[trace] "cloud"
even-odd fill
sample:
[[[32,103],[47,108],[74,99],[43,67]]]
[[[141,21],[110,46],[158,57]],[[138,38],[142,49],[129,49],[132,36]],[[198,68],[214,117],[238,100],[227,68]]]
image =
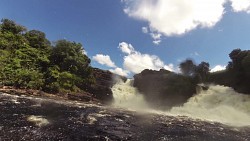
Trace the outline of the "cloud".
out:
[[[123,63],[123,68],[117,67],[114,62],[110,59],[110,56],[101,54],[95,54],[97,55],[93,56],[93,60],[103,65],[105,65],[112,68],[113,69],[109,69],[110,72],[118,74],[124,76],[128,76],[131,72],[134,73],[139,73],[145,69],[157,70],[164,69],[171,71],[175,71],[174,66],[173,64],[165,64],[158,56],[154,55],[147,54],[143,54],[138,51],[136,51],[132,45],[128,43],[124,42],[120,42],[122,43],[119,43],[118,47],[123,54],[124,52]]]
[[[197,52],[195,52],[194,55],[199,56],[201,55]]]
[[[118,47],[123,53],[130,54],[134,52],[134,49],[132,45],[125,42],[121,42],[121,44],[120,42]]]
[[[193,52],[195,53],[191,53],[190,56],[195,57],[195,56],[199,56],[201,55],[197,52]]]
[[[152,42],[156,45],[159,45],[161,42],[161,40],[155,40]]]
[[[121,68],[118,67],[114,69],[110,69],[109,71],[116,74],[127,77],[129,73],[129,71],[125,70],[124,70]]]
[[[118,49],[119,47],[121,51],[125,53],[123,65],[125,69],[134,73],[140,73],[142,70],[147,69],[158,70],[162,68],[168,69],[168,70],[172,71],[173,69],[173,64],[168,65],[164,64],[164,63],[159,57],[155,55],[143,54],[135,50],[132,45],[125,42],[121,42],[123,43],[120,43]]]
[[[113,61],[111,60],[110,56],[101,54],[95,54],[97,55],[93,56],[93,60],[103,65],[105,65],[109,67],[113,68],[115,69],[109,69],[110,72],[123,76],[128,76],[129,72],[130,71],[124,70],[121,68],[117,67]],[[124,53],[127,53],[129,48],[126,48],[126,46],[124,46],[124,43],[123,43],[119,44],[120,47],[120,45],[124,47],[122,48]],[[131,46],[132,47],[131,45],[127,44],[127,47]]]
[[[221,71],[226,69],[226,66],[220,65],[216,65],[215,67],[210,70],[210,72],[214,72]]]
[[[150,33],[150,34],[153,39],[153,43],[157,45],[159,45],[161,41],[161,38],[162,34],[158,33]]]
[[[82,54],[87,55],[87,51],[86,50],[82,50]]]
[[[237,12],[245,12],[250,13],[250,0],[230,0],[232,4],[231,5],[234,11]]]
[[[224,9],[223,5],[225,4],[227,0],[168,0],[124,0],[121,2],[125,3],[124,11],[127,15],[136,19],[148,22],[148,26],[149,30],[153,33],[157,32],[166,35],[164,36],[180,35],[192,30],[198,27],[204,27],[208,28],[214,26],[222,17],[224,13]]]
[[[164,68],[165,69],[171,71],[175,71],[174,66],[173,64],[167,64],[169,65],[165,65]]]
[[[156,39],[152,35],[156,34],[160,34],[164,36],[169,36],[182,35],[188,32],[198,28],[210,28],[217,24],[222,18],[225,12],[225,4],[230,3],[232,8],[234,12],[246,12],[250,14],[250,0],[120,0],[124,5],[124,11],[128,16],[133,18],[139,20],[147,22],[147,26],[142,28],[143,33],[150,34],[153,39],[153,43],[158,44],[161,42],[160,38]]]
[[[110,56],[101,54],[95,54],[97,55],[93,56],[93,60],[103,65],[107,65],[106,66],[115,68],[116,66],[114,62],[110,59]]]
[[[147,27],[142,27],[142,32],[146,34],[148,34],[153,38],[153,42],[155,45],[159,45],[161,41],[161,38],[162,34],[154,32],[149,32]]]
[[[148,33],[148,28],[146,27],[142,27],[142,32],[144,33]]]

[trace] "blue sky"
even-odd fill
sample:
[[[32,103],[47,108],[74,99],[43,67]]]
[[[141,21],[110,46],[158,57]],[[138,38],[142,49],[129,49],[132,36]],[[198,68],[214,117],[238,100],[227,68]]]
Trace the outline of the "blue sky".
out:
[[[181,61],[187,58],[193,58],[196,63],[203,61],[209,62],[212,69],[217,65],[225,66],[229,60],[228,54],[235,48],[240,48],[244,50],[250,50],[250,42],[249,38],[250,32],[250,0],[188,0],[154,0],[89,0],[27,0],[23,1],[11,0],[0,0],[0,18],[7,18],[13,20],[29,29],[36,29],[45,32],[49,40],[54,41],[61,39],[65,39],[82,43],[88,55],[92,60],[92,66],[113,71],[117,73],[130,76],[134,73],[139,73],[143,68],[156,69],[165,68],[177,71],[178,65]]]

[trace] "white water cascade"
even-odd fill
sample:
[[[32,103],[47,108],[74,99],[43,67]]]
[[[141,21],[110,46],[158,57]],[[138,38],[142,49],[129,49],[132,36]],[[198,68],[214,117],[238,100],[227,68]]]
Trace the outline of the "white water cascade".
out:
[[[142,95],[138,93],[137,89],[131,86],[132,80],[128,80],[126,83],[120,82],[114,85],[112,89],[115,101],[114,104],[116,106],[136,110],[152,111],[162,114],[172,115],[177,116],[187,116],[195,119],[208,120],[206,121],[218,122],[229,125],[236,126],[250,126],[250,96],[242,94],[235,92],[232,88],[216,85],[211,85],[207,91],[202,91],[198,94],[192,97],[182,106],[178,107],[174,107],[169,111],[156,111],[149,108]]]
[[[113,104],[113,105],[118,107],[127,108],[131,110],[148,110],[149,108],[146,103],[143,97],[143,95],[139,94],[139,93],[136,88],[132,87],[133,80],[128,79],[126,82],[120,81],[117,82],[112,88],[113,95],[115,100]]]
[[[170,113],[178,115],[183,115],[195,118],[203,119],[206,120],[219,122],[235,126],[241,126],[250,125],[250,96],[248,95],[244,95],[236,92],[232,89],[233,88],[216,85],[214,86],[210,86],[208,90],[206,91],[202,91],[200,94],[196,95],[189,99],[187,103],[180,107],[173,107],[170,112]]]

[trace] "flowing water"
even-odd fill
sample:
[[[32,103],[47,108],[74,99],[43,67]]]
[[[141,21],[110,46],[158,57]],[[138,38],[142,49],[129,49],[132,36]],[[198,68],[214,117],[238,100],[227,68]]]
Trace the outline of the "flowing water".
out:
[[[202,141],[245,141],[250,140],[249,107],[249,96],[238,94],[228,87],[216,86],[210,86],[209,91],[204,91],[193,97],[181,107],[175,107],[168,111],[157,111],[150,108],[145,101],[135,88],[131,87],[132,80],[124,83],[122,82],[116,84],[112,89],[115,100],[113,106],[106,106],[99,104],[87,103],[83,103],[76,101],[56,100],[45,98],[12,95],[8,94],[0,93],[0,141],[7,141],[12,140],[16,141],[25,140],[66,140],[64,141],[77,140],[81,141],[84,140],[124,140],[153,141],[157,140],[172,141]]]
[[[121,82],[115,85],[112,89],[114,95],[115,101],[114,106],[122,107],[139,111],[145,111],[158,113],[167,115],[182,116],[187,116],[195,119],[208,120],[206,121],[218,122],[229,125],[236,126],[250,126],[250,95],[245,95],[235,92],[232,88],[223,86],[215,85],[211,85],[208,90],[202,91],[198,94],[190,98],[187,103],[182,106],[178,107],[174,107],[169,111],[157,111],[149,108],[146,103],[144,99],[142,94],[138,93],[139,92],[135,88],[131,86],[133,82],[132,80],[128,80],[126,83]]]

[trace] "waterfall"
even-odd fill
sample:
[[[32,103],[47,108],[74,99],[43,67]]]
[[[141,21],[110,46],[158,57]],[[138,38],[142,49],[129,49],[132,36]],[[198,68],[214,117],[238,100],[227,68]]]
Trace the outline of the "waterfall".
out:
[[[132,87],[133,81],[133,80],[128,79],[126,82],[118,81],[112,88],[113,95],[115,100],[113,105],[116,106],[130,109],[135,110],[145,110],[149,109],[149,108],[146,103],[143,97],[143,95],[138,92],[136,88]]]
[[[205,91],[201,90],[199,94],[193,96],[185,103],[181,106],[176,107],[172,107],[172,109],[168,111],[158,111],[151,109],[147,104],[143,97],[143,95],[138,92],[136,88],[132,87],[133,80],[129,80],[125,82],[120,82],[114,85],[112,89],[115,101],[113,105],[120,107],[136,110],[152,111],[157,112],[163,114],[178,116],[187,116],[195,119],[208,120],[206,121],[218,122],[234,126],[250,126],[250,96],[242,94],[235,92],[232,88],[218,85],[213,85],[209,86],[209,89]]]
[[[215,121],[219,122],[236,126],[239,126],[250,125],[250,96],[242,94],[235,92],[232,88],[223,86],[215,85],[214,86],[210,86],[208,90],[206,91],[201,91],[199,94],[192,97],[182,106],[178,107],[173,107],[170,111],[170,113],[178,115],[183,115],[195,118],[203,119],[211,121]]]

